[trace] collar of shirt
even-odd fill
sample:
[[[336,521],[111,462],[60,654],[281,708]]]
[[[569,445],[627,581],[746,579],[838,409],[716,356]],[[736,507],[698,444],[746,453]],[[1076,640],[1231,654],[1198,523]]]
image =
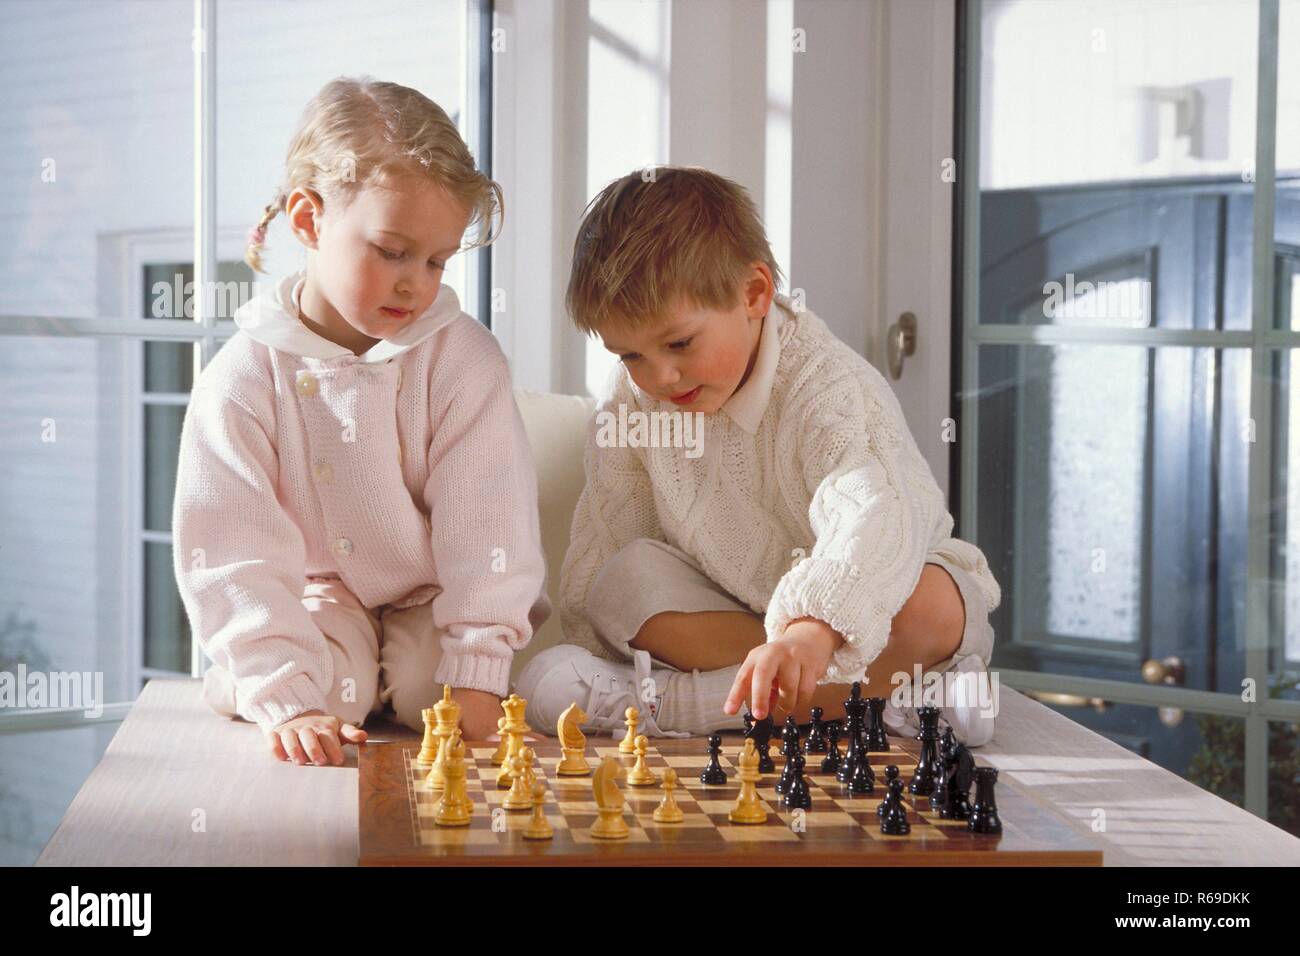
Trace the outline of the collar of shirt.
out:
[[[314,332],[302,322],[299,302],[306,275],[300,271],[278,280],[273,288],[253,298],[238,309],[233,317],[236,324],[256,341],[276,349],[301,356],[324,360],[348,357],[367,363],[386,361],[414,347],[461,315],[458,297],[448,285],[442,285],[435,300],[426,311],[391,338],[381,340],[360,356]]]
[[[735,392],[721,408],[738,425],[749,434],[755,435],[769,402],[780,354],[779,332],[785,320],[783,312],[791,307],[788,298],[782,295],[776,295],[764,319],[755,363],[743,386]]]

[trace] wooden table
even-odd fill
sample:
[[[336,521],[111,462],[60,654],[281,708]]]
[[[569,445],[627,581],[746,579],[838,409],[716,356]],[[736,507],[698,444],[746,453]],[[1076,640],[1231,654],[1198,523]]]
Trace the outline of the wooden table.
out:
[[[218,718],[201,701],[199,680],[150,681],[39,857],[37,865],[355,865],[358,859],[357,750],[349,745],[343,767],[300,767],[271,760],[255,725]],[[1096,834],[1108,865],[1300,865],[1300,840],[1086,729],[1041,704],[1003,686],[995,741],[972,752],[1063,815],[1090,828],[1096,807],[1106,810],[1106,832]],[[396,729],[381,723],[366,727],[374,740]]]

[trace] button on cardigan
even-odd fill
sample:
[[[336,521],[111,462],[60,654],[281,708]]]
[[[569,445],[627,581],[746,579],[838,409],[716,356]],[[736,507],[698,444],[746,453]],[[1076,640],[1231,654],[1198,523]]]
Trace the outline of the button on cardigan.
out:
[[[406,607],[432,600],[432,624],[443,632],[435,681],[506,695],[511,661],[549,614],[538,520],[536,474],[504,355],[492,333],[461,311],[455,293],[445,285],[429,309],[402,331],[360,356],[317,335],[301,322],[297,303],[304,279],[299,272],[240,307],[234,319],[241,329],[219,352],[196,382],[183,425],[173,515],[175,576],[194,634],[210,658],[231,672],[241,714],[267,728],[323,705],[334,678],[327,644],[300,600],[308,577],[338,577],[367,608]]]

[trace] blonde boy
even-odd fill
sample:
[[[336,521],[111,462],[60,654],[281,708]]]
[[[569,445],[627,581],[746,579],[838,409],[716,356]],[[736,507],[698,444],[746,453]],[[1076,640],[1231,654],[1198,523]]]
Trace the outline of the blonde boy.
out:
[[[651,733],[703,733],[740,726],[745,701],[756,717],[807,719],[814,705],[829,719],[842,716],[850,681],[866,679],[866,695],[887,697],[916,671],[959,671],[984,679],[994,637],[987,618],[1001,594],[979,549],[950,536],[953,524],[942,494],[912,438],[894,395],[880,374],[813,315],[777,292],[780,275],[753,202],[741,186],[700,168],[659,167],[650,175],[635,173],[608,185],[588,207],[576,241],[566,304],[579,330],[596,335],[621,359],[589,432],[585,455],[586,485],[576,509],[560,587],[561,620],[569,642],[534,657],[519,679],[534,726],[553,726],[559,711],[575,700],[587,710],[593,729],[617,729],[626,706],[638,705]],[[964,741],[977,746],[992,736],[992,712],[967,698],[945,705],[943,714]],[[894,727],[915,726],[915,710],[896,698],[885,717]],[[694,433],[695,442],[653,440],[679,434]],[[612,421],[654,424],[654,428],[611,427]]]

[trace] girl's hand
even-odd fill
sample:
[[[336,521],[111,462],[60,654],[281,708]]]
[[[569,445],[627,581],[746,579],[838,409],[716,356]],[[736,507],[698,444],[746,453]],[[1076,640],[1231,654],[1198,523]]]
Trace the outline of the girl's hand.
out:
[[[362,743],[367,737],[366,732],[338,718],[320,711],[309,711],[285,722],[265,734],[274,757],[280,761],[290,760],[299,765],[309,762],[319,766],[330,764],[338,766],[343,764],[342,743]]]
[[[747,696],[755,719],[760,720],[771,713],[775,721],[784,721],[785,716],[810,706],[818,680],[824,676],[834,652],[845,639],[826,623],[812,618],[800,618],[790,623],[780,638],[751,650],[742,664],[723,708],[725,714],[736,714]]]

